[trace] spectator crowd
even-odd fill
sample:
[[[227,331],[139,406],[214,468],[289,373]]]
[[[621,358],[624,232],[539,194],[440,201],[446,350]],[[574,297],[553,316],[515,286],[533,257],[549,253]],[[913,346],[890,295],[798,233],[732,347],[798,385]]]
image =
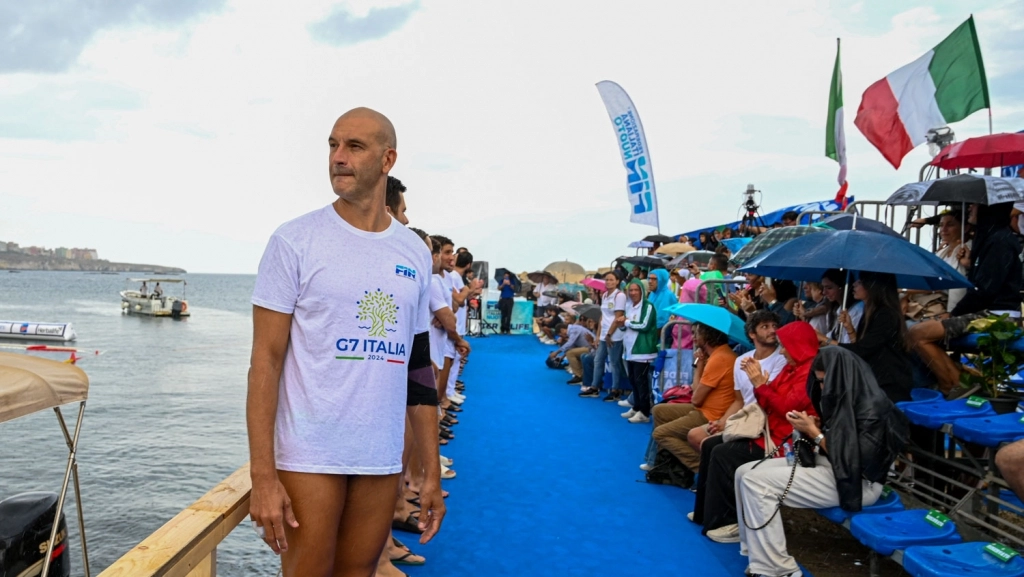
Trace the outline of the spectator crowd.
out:
[[[579,397],[618,403],[627,424],[652,424],[650,447],[641,467],[651,482],[676,484],[696,492],[695,507],[687,516],[709,540],[739,544],[751,575],[802,575],[795,559],[787,551],[779,507],[813,508],[840,507],[852,513],[877,502],[896,459],[909,445],[928,446],[934,433],[909,424],[896,403],[911,401],[915,388],[930,388],[951,399],[965,394],[959,380],[964,369],[948,351],[949,342],[966,334],[972,321],[1000,314],[1019,321],[1021,314],[1021,242],[1011,224],[1011,203],[943,211],[935,217],[913,221],[911,226],[936,226],[937,256],[966,277],[974,288],[937,291],[904,290],[893,273],[828,269],[817,281],[801,283],[734,272],[726,239],[766,231],[722,228],[677,240],[714,253],[706,263],[692,262],[669,271],[662,265],[620,258],[616,265],[593,276],[604,288],[590,288],[575,299],[552,299],[539,286],[535,332],[543,344],[558,346],[545,359],[549,367],[569,372],[568,385],[579,387]],[[675,314],[688,302],[723,308],[741,324],[749,343],[743,342],[718,323],[690,322]],[[1003,472],[1018,475],[1024,464],[1024,440],[1001,449],[996,461]],[[787,212],[781,225],[796,226],[797,214]],[[1016,489],[1023,482],[1006,477]]]

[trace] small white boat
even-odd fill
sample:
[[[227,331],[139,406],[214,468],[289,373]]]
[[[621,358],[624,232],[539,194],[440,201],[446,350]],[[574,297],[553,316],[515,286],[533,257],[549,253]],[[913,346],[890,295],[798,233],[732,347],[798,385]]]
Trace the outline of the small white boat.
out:
[[[0,339],[28,340],[39,341],[55,341],[62,342],[76,340],[76,334],[71,323],[53,323],[22,321],[12,321],[0,320]]]
[[[120,292],[122,313],[159,317],[169,317],[176,318],[189,317],[190,313],[185,296],[186,281],[182,279],[168,278],[129,278],[126,283],[143,283],[138,290],[127,289]],[[179,282],[182,286],[181,296],[169,296],[163,292],[162,284],[178,284]]]

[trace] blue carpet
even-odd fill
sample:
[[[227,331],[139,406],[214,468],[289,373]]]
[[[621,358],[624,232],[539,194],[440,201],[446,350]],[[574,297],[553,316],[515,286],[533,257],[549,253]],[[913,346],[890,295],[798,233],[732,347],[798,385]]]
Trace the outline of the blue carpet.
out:
[[[692,509],[694,493],[676,487],[648,485],[640,467],[652,426],[630,424],[618,416],[624,410],[613,403],[577,398],[578,388],[565,385],[568,373],[545,368],[543,360],[550,349],[531,337],[495,336],[471,340],[472,356],[464,374],[467,399],[452,441],[441,452],[453,460],[458,477],[443,484],[451,493],[442,532],[432,543],[421,547],[410,534],[396,532],[396,536],[429,559],[424,567],[400,567],[413,577],[438,576],[663,576],[698,575],[706,577],[742,576],[746,565],[737,545],[721,545],[706,539],[684,515]]]

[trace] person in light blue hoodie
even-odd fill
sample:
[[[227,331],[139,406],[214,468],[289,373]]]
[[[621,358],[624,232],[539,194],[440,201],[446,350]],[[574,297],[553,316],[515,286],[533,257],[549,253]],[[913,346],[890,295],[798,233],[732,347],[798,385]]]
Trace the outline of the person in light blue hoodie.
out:
[[[678,297],[671,291],[669,275],[668,271],[664,269],[652,269],[648,276],[648,300],[654,305],[656,313],[656,326],[659,331],[665,326],[669,320],[670,316],[668,308],[678,303]]]

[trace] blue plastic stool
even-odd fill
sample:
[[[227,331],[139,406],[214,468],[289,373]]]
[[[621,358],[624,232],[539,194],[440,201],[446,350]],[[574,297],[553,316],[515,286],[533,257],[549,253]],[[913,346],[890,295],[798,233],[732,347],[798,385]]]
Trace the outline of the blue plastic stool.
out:
[[[890,513],[856,515],[851,519],[850,528],[851,534],[863,544],[880,554],[887,556],[892,555],[894,551],[904,549],[916,545],[940,545],[960,543],[962,539],[958,533],[954,521],[949,521],[941,528],[935,527],[924,519],[928,512],[921,508]]]
[[[910,422],[918,425],[937,430],[942,428],[943,424],[952,423],[960,419],[978,417],[988,417],[996,414],[990,403],[984,403],[978,408],[967,406],[967,399],[960,399],[951,401],[929,401],[902,403],[898,404]]]
[[[842,524],[848,519],[861,514],[873,514],[903,511],[905,508],[896,492],[892,491],[887,497],[881,497],[871,506],[863,507],[861,511],[852,513],[844,510],[839,506],[815,510],[818,514],[835,523]]]
[[[971,542],[954,545],[938,546],[913,546],[904,551],[903,564],[904,570],[914,577],[1024,577],[1024,561],[1018,556],[1005,563],[985,551],[986,542]]]
[[[1015,412],[1006,414],[975,418],[967,418],[958,420],[953,423],[952,435],[969,442],[989,447],[996,447],[1005,442],[1011,442],[1024,435],[1024,423],[1020,422],[1024,414]]]

